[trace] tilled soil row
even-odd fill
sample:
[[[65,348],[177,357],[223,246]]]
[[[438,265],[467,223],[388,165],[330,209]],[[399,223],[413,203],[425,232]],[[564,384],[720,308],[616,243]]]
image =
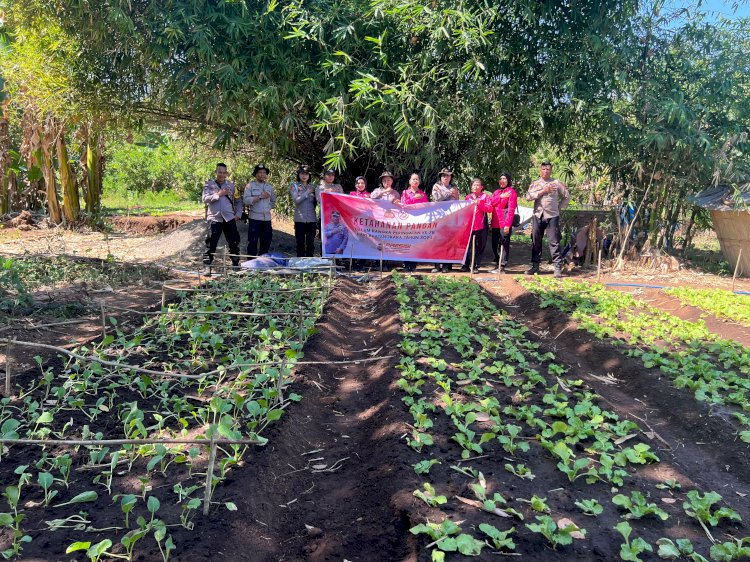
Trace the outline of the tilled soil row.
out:
[[[232,482],[220,487],[215,500],[235,502],[239,510],[214,519],[197,530],[195,542],[174,559],[192,561],[215,559],[238,561],[330,561],[416,560],[416,540],[409,532],[409,511],[415,502],[411,492],[419,485],[411,466],[419,457],[400,441],[409,420],[394,384],[394,366],[398,360],[399,319],[390,280],[366,287],[344,279],[336,285],[314,335],[306,343],[304,361],[370,359],[360,364],[312,365],[302,367],[291,390],[303,395],[302,401],[290,408],[282,424],[268,432],[269,445],[248,456],[244,469],[236,471]]]
[[[579,329],[578,324],[567,315],[551,308],[541,309],[537,298],[513,282],[503,285],[507,296],[501,299],[496,292],[489,291],[494,301],[528,326],[544,346],[554,352],[560,361],[577,367],[576,374],[604,398],[609,407],[621,415],[632,419],[651,434],[653,446],[668,454],[669,462],[680,469],[682,475],[703,489],[719,491],[734,508],[748,510],[748,502],[743,498],[750,493],[750,450],[736,436],[737,426],[733,421],[729,409],[697,401],[690,391],[675,388],[670,379],[657,369],[646,369],[640,360],[626,356],[622,350]]]

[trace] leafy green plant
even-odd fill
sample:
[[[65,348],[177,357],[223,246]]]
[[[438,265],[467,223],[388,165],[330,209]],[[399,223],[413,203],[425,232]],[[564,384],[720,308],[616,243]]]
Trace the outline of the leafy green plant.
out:
[[[578,527],[574,524],[569,524],[559,527],[549,515],[535,516],[537,523],[530,523],[525,525],[531,532],[542,534],[554,550],[561,545],[568,545],[572,543],[574,533],[579,533],[585,537],[586,530]]]
[[[633,491],[629,497],[622,494],[617,494],[612,498],[612,502],[619,507],[628,511],[624,518],[629,519],[639,519],[650,515],[654,515],[664,521],[669,517],[667,513],[661,509],[654,503],[649,503],[641,492],[637,491]]]
[[[603,511],[603,506],[595,499],[587,499],[575,502],[575,504],[583,513],[587,515],[596,516],[600,515]]]
[[[653,547],[646,541],[640,537],[630,540],[630,536],[632,532],[632,528],[628,522],[622,521],[615,526],[615,530],[622,536],[625,541],[620,548],[620,559],[633,562],[642,562],[640,555],[645,552],[653,552]]]
[[[515,526],[505,531],[501,531],[492,525],[485,523],[481,523],[478,528],[489,537],[490,544],[495,550],[502,551],[511,551],[515,550],[516,546],[515,542],[510,537],[515,531]]]
[[[447,500],[446,496],[436,494],[435,488],[429,483],[424,483],[423,486],[424,491],[418,490],[413,491],[413,495],[424,502],[429,506],[434,507],[441,505],[446,504]]]
[[[707,562],[706,558],[694,551],[693,543],[688,539],[677,539],[674,541],[668,538],[661,538],[656,541],[658,548],[657,554],[660,558],[672,560],[678,559],[683,557],[694,562]]]
[[[687,493],[687,500],[683,504],[683,509],[687,515],[697,520],[711,541],[714,542],[713,538],[707,525],[714,527],[719,524],[720,520],[725,518],[734,521],[741,521],[740,515],[729,507],[724,507],[714,508],[715,505],[723,499],[721,495],[712,491],[706,492],[703,496],[696,490],[692,490]]]
[[[521,463],[516,464],[515,466],[509,463],[505,463],[504,467],[507,471],[522,479],[533,480],[535,476],[528,467]]]
[[[422,460],[412,466],[417,474],[428,474],[431,468],[436,464],[441,464],[437,459],[430,459],[428,460]]]

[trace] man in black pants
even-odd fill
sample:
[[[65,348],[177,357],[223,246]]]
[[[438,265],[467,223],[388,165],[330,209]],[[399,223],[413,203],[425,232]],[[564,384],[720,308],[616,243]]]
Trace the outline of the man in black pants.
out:
[[[542,250],[542,241],[546,230],[554,268],[554,276],[558,278],[562,277],[562,260],[560,248],[560,211],[566,207],[570,199],[570,195],[567,186],[559,180],[551,177],[552,167],[550,162],[544,161],[540,167],[540,178],[530,185],[526,198],[534,201],[534,211],[532,219],[532,265],[526,272],[527,276],[539,273]]]
[[[216,178],[207,181],[204,185],[202,199],[207,206],[206,218],[210,226],[210,237],[208,243],[208,250],[203,257],[204,264],[209,265],[213,262],[214,256],[219,240],[223,232],[230,253],[233,266],[239,266],[240,242],[240,236],[235,222],[242,216],[242,201],[234,199],[235,188],[233,183],[227,180],[227,166],[223,163],[218,163],[216,169]]]

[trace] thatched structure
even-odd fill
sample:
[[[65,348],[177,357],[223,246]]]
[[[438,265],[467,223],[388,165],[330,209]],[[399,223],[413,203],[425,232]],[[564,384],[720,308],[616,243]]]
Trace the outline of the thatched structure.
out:
[[[709,210],[723,255],[733,270],[740,257],[740,275],[750,276],[750,183],[742,186],[736,194],[731,188],[724,186],[714,187],[707,189],[695,196],[695,203],[700,206]]]

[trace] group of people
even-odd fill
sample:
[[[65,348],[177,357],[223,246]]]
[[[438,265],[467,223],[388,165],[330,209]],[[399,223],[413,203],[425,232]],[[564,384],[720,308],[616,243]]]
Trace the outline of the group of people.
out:
[[[236,224],[247,207],[249,221],[247,254],[253,257],[269,252],[272,238],[271,209],[275,206],[276,196],[273,186],[266,181],[270,170],[260,163],[253,170],[254,181],[248,183],[241,198],[235,199],[235,187],[227,178],[227,167],[221,162],[216,169],[216,177],[206,182],[203,191],[203,201],[207,206],[207,219],[210,225],[210,236],[203,262],[211,265],[220,236],[224,234],[234,266],[239,264],[240,237]],[[470,192],[464,199],[476,202],[478,212],[474,214],[470,245],[462,271],[477,270],[490,233],[495,267],[490,273],[504,273],[508,262],[511,236],[515,221],[518,196],[509,173],[502,173],[498,181],[498,188],[492,194],[484,192],[484,184],[480,178],[473,178]],[[526,274],[539,273],[543,236],[547,235],[556,278],[561,276],[562,258],[560,248],[560,212],[570,200],[568,188],[564,183],[552,177],[552,164],[544,161],[540,167],[540,177],[529,186],[526,198],[534,201],[532,221],[532,248],[531,265]],[[336,170],[325,169],[322,181],[315,185],[311,183],[312,172],[309,166],[301,165],[296,172],[296,179],[289,187],[291,198],[295,206],[294,229],[298,257],[313,257],[316,232],[322,229],[318,212],[322,193],[344,193],[344,189],[336,180]],[[452,182],[453,171],[443,167],[429,197],[420,187],[421,179],[418,173],[411,174],[406,188],[400,194],[394,187],[394,175],[386,171],[379,176],[378,185],[372,192],[368,191],[366,179],[362,176],[355,178],[355,188],[349,195],[386,201],[403,206],[432,201],[459,200],[460,192]],[[348,231],[335,210],[326,232],[326,253],[343,254],[348,241]],[[432,273],[450,271],[452,264],[435,264]],[[404,271],[413,272],[417,263],[406,261]]]

